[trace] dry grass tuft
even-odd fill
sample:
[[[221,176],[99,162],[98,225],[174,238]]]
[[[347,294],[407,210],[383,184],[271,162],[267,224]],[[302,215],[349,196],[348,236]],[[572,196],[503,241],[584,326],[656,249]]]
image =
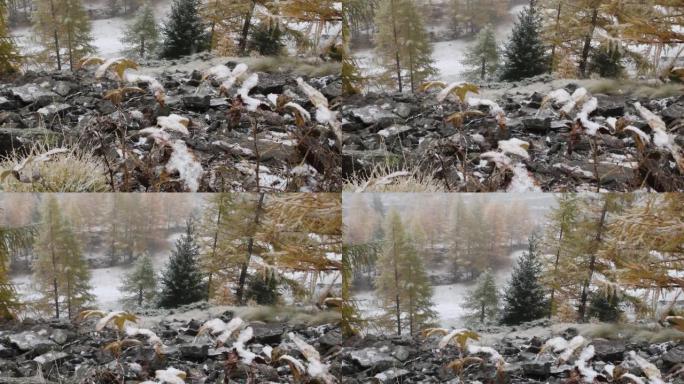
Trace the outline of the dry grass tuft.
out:
[[[428,193],[447,192],[443,182],[424,172],[418,167],[414,167],[407,165],[401,167],[393,166],[389,164],[378,164],[368,178],[357,173],[345,182],[343,189],[344,192],[390,193]]]
[[[77,149],[71,149],[46,157],[47,152],[55,149],[43,144],[37,144],[27,153],[19,153],[15,152],[0,161],[0,170],[4,177],[0,183],[0,190],[7,192],[111,192],[111,187],[105,175],[106,168],[100,159],[90,152]]]

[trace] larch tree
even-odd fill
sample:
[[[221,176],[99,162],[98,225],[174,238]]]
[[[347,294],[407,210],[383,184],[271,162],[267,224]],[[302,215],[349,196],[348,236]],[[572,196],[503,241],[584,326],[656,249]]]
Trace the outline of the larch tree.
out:
[[[145,254],[137,260],[132,270],[123,277],[120,291],[126,295],[123,300],[125,303],[135,303],[139,308],[145,303],[152,303],[156,295],[157,281],[156,274],[154,270],[151,258],[149,254]]]
[[[243,238],[246,242],[246,247],[244,256],[244,260],[240,264],[240,270],[238,278],[236,292],[235,294],[237,303],[241,305],[245,304],[245,286],[247,279],[247,275],[255,250],[258,245],[257,234],[261,228],[264,205],[265,193],[260,193],[257,199],[251,203],[249,209],[252,217],[247,219]]]
[[[553,208],[549,216],[545,234],[542,241],[544,248],[552,257],[548,257],[543,260],[544,268],[546,272],[543,277],[543,283],[550,288],[550,295],[548,316],[550,317],[555,314],[558,307],[556,294],[566,285],[567,275],[564,266],[573,238],[571,234],[575,230],[579,214],[578,209],[578,197],[572,194],[563,194],[556,198],[557,206]]]
[[[0,76],[16,72],[21,61],[21,58],[15,43],[10,35],[7,17],[8,14],[7,9],[7,0],[0,0]]]
[[[37,5],[37,9],[34,18],[34,30],[39,43],[43,48],[42,56],[49,62],[56,60],[57,69],[61,71],[63,63],[62,50],[66,55],[70,69],[74,70],[80,59],[96,51],[91,44],[93,39],[91,33],[91,22],[81,0],[40,0]]]
[[[185,233],[176,242],[174,249],[162,275],[161,282],[162,288],[159,299],[159,306],[163,308],[172,308],[206,299],[206,288],[204,280],[204,275],[201,270],[198,261],[199,251],[199,247],[196,242],[196,235],[192,221],[187,220]]]
[[[499,313],[499,294],[492,269],[488,269],[477,278],[475,289],[469,291],[465,304],[465,307],[473,312],[469,317],[473,319],[477,319],[478,323],[484,324],[486,320],[493,321]]]
[[[378,275],[376,282],[376,294],[382,302],[382,307],[385,312],[383,323],[389,324],[391,328],[396,329],[397,334],[401,336],[404,326],[408,325],[411,334],[434,317],[431,300],[432,290],[423,266],[422,260],[417,253],[410,237],[406,232],[401,216],[396,210],[392,210],[387,217],[385,225],[385,237],[383,250],[377,261]]]
[[[545,73],[548,68],[548,58],[541,34],[541,22],[536,5],[533,3],[524,9],[519,16],[504,50],[504,62],[501,79],[507,81],[516,81]]]
[[[377,55],[385,71],[384,76],[397,85],[400,92],[404,91],[405,78],[408,77],[409,85],[412,92],[425,80],[438,72],[433,66],[432,49],[422,16],[413,0],[383,0],[376,15],[376,23],[378,30],[376,37],[376,48]]]
[[[160,39],[159,28],[154,16],[152,9],[149,4],[146,4],[130,24],[127,25],[122,39],[122,43],[127,46],[128,50],[141,58],[146,58],[156,51],[158,47]]]
[[[41,294],[46,305],[53,307],[55,317],[59,318],[65,310],[60,304],[66,305],[66,313],[69,319],[77,314],[81,307],[94,298],[90,293],[90,272],[81,250],[80,245],[69,223],[63,215],[57,198],[49,195],[43,203],[41,222],[38,232],[38,239],[36,243],[36,250],[38,257],[33,266],[33,270],[38,289]]]
[[[469,77],[476,77],[481,80],[485,80],[487,76],[493,77],[497,71],[499,66],[499,50],[492,25],[486,25],[479,33],[475,43],[471,46],[466,54],[466,58],[464,64],[475,69],[468,72]]]
[[[502,314],[502,322],[505,324],[514,325],[530,321],[544,317],[548,308],[544,290],[540,280],[542,272],[542,267],[539,258],[539,252],[536,238],[530,237],[528,249],[517,261],[512,273],[511,279],[507,287],[503,298],[504,304]]]
[[[161,48],[161,53],[162,57],[171,59],[200,52],[208,48],[210,43],[205,24],[200,15],[200,4],[199,0],[175,0],[172,4],[170,13],[162,28],[163,40]]]
[[[14,319],[22,306],[17,294],[15,287],[10,281],[9,276],[10,256],[14,248],[23,248],[28,244],[32,244],[33,232],[33,227],[25,225],[16,227],[4,226],[0,226],[0,319]]]

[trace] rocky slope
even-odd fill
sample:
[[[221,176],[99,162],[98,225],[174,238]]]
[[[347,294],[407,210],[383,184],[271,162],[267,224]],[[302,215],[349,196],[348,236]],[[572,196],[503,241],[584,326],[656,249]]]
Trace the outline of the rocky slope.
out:
[[[249,69],[233,88],[221,95],[219,78],[205,78],[210,66],[225,65],[230,70],[240,63],[204,54],[172,62],[152,62],[153,67],[141,66],[140,73],[151,74],[152,80],[146,77],[122,79],[111,73],[98,78],[91,67],[72,72],[30,72],[0,85],[0,156],[6,156],[14,150],[24,151],[43,141],[54,148],[62,145],[95,152],[113,189],[136,191],[252,191],[258,188],[269,191],[335,191],[340,189],[340,164],[339,147],[331,128],[314,120],[317,109],[296,81],[298,74],[276,70],[271,73]],[[321,92],[332,104],[341,92],[340,77],[334,74],[310,78],[305,76],[303,80]],[[284,100],[299,104],[309,116],[297,124],[293,110],[274,105],[266,98],[270,94],[284,95]],[[255,73],[259,79],[245,94],[262,103],[255,111],[249,111],[239,94],[240,82]],[[119,104],[115,98],[105,98],[107,92],[123,87],[139,86],[143,91],[129,90]],[[179,122],[186,127],[175,130],[165,129],[158,117],[172,116],[170,123]],[[148,127],[162,128],[165,132],[163,143]],[[164,94],[162,102],[156,95],[158,89]]]
[[[439,102],[435,92],[411,94],[372,94],[351,96],[343,101],[343,128],[345,140],[343,150],[343,174],[345,178],[365,178],[377,163],[388,165],[390,169],[420,169],[423,174],[434,175],[447,191],[495,191],[516,189],[513,179],[517,176],[510,169],[505,171],[491,159],[491,152],[503,152],[500,142],[512,139],[524,140],[528,157],[513,157],[514,163],[523,164],[533,180],[534,188],[517,188],[524,190],[540,189],[544,191],[595,191],[599,188],[608,191],[631,191],[645,189],[656,191],[684,191],[684,171],[667,147],[657,146],[652,138],[656,132],[635,106],[637,102],[660,117],[679,152],[684,144],[684,96],[650,99],[619,92],[611,95],[588,92],[570,113],[560,112],[568,100],[548,98],[552,90],[563,89],[569,97],[582,87],[576,83],[541,77],[511,86],[507,84],[489,84],[480,91],[504,111],[507,126],[502,130],[490,105],[475,105],[482,115],[466,116],[461,127],[445,120],[462,108],[455,98]],[[577,123],[581,110],[594,96],[598,106],[591,111],[587,119],[601,127],[594,137]],[[635,127],[648,137],[649,142],[642,146],[626,126]]]
[[[488,344],[501,356],[495,356],[486,348],[479,349],[471,347],[462,355],[464,364],[448,367],[450,363],[459,358],[459,348],[453,344],[443,348],[438,347],[439,337],[421,338],[382,336],[369,336],[345,341],[342,356],[341,370],[343,383],[464,383],[537,383],[560,384],[599,383],[684,383],[684,345],[676,342],[651,343],[643,341],[638,342],[621,339],[582,338],[575,327],[568,327],[554,335],[548,332],[550,324],[543,321],[518,327],[483,331],[481,337],[489,340],[469,341],[469,345]],[[575,342],[576,349],[564,356],[567,346]],[[498,333],[488,335],[488,331]]]
[[[196,304],[162,314],[156,313],[156,320],[144,319],[144,326],[158,336],[163,345],[151,345],[150,338],[142,332],[133,338],[140,342],[126,344],[116,359],[117,350],[104,347],[124,336],[109,328],[96,332],[95,319],[75,324],[65,321],[26,320],[18,324],[0,324],[0,383],[117,383],[126,382],[135,383],[145,381],[162,382],[156,371],[174,372],[171,368],[186,372],[186,383],[222,383],[226,382],[247,383],[297,383],[286,360],[277,360],[277,356],[287,355],[304,362],[308,361],[291,338],[291,333],[315,348],[322,362],[332,374],[339,373],[337,363],[330,361],[338,351],[342,340],[339,329],[335,324],[321,323],[307,325],[303,322],[268,319],[245,320],[242,329],[251,328],[253,333],[238,355],[234,336],[223,343],[218,342],[216,336],[209,336],[209,332],[198,334],[202,325],[212,316],[226,322],[236,318],[236,312],[230,311],[214,314],[215,309],[205,304]],[[248,365],[241,356],[254,353],[253,361]]]

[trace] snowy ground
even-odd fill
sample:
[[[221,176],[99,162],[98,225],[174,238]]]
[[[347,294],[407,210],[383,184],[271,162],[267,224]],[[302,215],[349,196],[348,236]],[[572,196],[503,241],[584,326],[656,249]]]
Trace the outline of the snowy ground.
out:
[[[433,43],[433,52],[434,66],[440,71],[436,78],[449,83],[464,80],[463,73],[465,69],[462,62],[465,53],[469,46],[473,44],[473,38],[467,38]],[[363,76],[371,77],[376,76],[382,72],[382,70],[375,57],[373,48],[354,51],[354,56],[361,70]],[[501,45],[506,41],[512,29],[517,16],[523,9],[524,5],[513,6],[508,12],[512,15],[510,20],[501,24],[496,27],[496,34],[497,40]]]
[[[433,286],[433,292],[432,301],[434,305],[433,309],[437,314],[437,321],[439,326],[447,328],[461,328],[466,326],[463,317],[466,313],[464,309],[464,305],[468,292],[474,288],[474,283],[458,283],[454,284]],[[363,291],[354,294],[354,299],[360,310],[363,318],[368,319],[377,317],[382,313],[380,301],[375,296],[374,292],[370,291]],[[502,290],[510,277],[510,271],[506,270],[497,271],[497,284]],[[522,254],[522,251],[514,251],[510,257],[514,260]]]
[[[119,288],[122,278],[131,268],[130,266],[114,266],[116,267],[100,268],[91,269],[91,279],[92,293],[95,297],[95,301],[94,305],[98,308],[105,310],[112,310],[121,309],[121,303],[119,302],[121,295]],[[13,276],[11,280],[16,286],[21,297],[22,301],[30,301],[38,297],[38,295],[32,283],[32,275],[28,274]],[[170,250],[175,242],[181,235],[179,232],[168,237],[167,241],[169,250],[159,252],[153,255],[152,258],[154,269],[158,272],[163,269],[170,255]],[[89,254],[88,258],[93,257]]]

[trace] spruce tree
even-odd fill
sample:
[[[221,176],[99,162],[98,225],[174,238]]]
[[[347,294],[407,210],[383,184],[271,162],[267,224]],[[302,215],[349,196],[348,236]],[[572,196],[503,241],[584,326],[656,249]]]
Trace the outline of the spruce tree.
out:
[[[259,54],[267,56],[276,56],[280,54],[285,46],[282,41],[283,33],[278,25],[271,25],[268,23],[260,23],[257,27],[253,29],[251,33],[250,46],[251,49],[257,51]]]
[[[604,292],[595,292],[591,294],[591,298],[588,313],[590,317],[596,318],[600,321],[605,322],[617,322],[620,318],[622,311],[620,308],[620,302],[621,302],[619,294],[615,292],[611,292],[607,294]]]
[[[594,51],[591,58],[590,71],[596,73],[605,78],[618,78],[623,74],[624,68],[622,64],[622,54],[619,47],[613,44],[607,44]]]
[[[487,320],[492,320],[497,316],[499,309],[499,295],[494,276],[490,268],[488,269],[478,277],[475,288],[470,292],[465,304],[465,308],[469,309],[474,312],[470,317],[476,319],[479,323],[483,323]]]
[[[174,0],[169,17],[162,29],[163,36],[162,51],[162,57],[172,59],[202,51],[209,48],[209,37],[202,19],[199,14],[200,4],[200,0]]]
[[[493,27],[488,25],[478,33],[476,43],[467,51],[464,64],[475,68],[467,74],[471,77],[478,78],[483,81],[488,76],[493,76],[497,71],[499,64],[499,52]]]
[[[273,305],[277,303],[280,295],[278,291],[278,282],[277,277],[273,271],[263,273],[258,273],[250,276],[248,280],[246,295],[247,300],[252,300],[260,305]]]
[[[129,50],[137,55],[141,58],[146,58],[153,52],[155,52],[159,44],[159,29],[150,5],[148,3],[139,13],[137,17],[127,26],[122,39],[122,43],[127,46]]]
[[[17,68],[20,62],[20,56],[14,41],[9,34],[9,28],[7,20],[7,0],[0,0],[0,76],[13,73],[17,71]]]
[[[33,270],[39,291],[42,295],[45,304],[53,306],[55,317],[59,318],[64,309],[60,304],[65,303],[68,318],[72,318],[86,303],[92,301],[93,297],[90,293],[90,272],[81,251],[79,242],[69,223],[64,217],[58,201],[55,196],[48,196],[44,204],[42,214],[42,221],[39,231],[39,236],[36,246],[36,250],[38,257],[33,266]]]
[[[159,306],[165,308],[172,308],[202,300],[206,297],[206,289],[202,273],[198,265],[199,248],[195,240],[195,234],[192,221],[186,222],[186,232],[176,242],[175,247],[163,273],[161,278],[162,288],[159,301]]]
[[[438,71],[433,67],[432,49],[422,16],[413,0],[383,0],[376,15],[376,23],[378,30],[376,37],[376,51],[381,64],[385,69],[385,77],[396,83],[400,92],[404,90],[405,79],[407,75],[412,93],[426,79]]]
[[[541,21],[534,3],[524,9],[519,16],[516,22],[510,38],[504,50],[504,63],[502,76],[502,80],[509,81],[517,81],[545,73],[548,69],[548,60],[541,36]]]
[[[429,283],[422,261],[405,230],[401,217],[397,211],[393,209],[387,217],[385,225],[385,236],[383,250],[377,261],[378,275],[376,282],[376,294],[380,299],[385,313],[383,321],[396,331],[400,336],[404,326],[408,324],[409,330],[412,334],[431,320],[435,315],[431,308],[432,288]]]
[[[504,305],[502,318],[502,322],[510,325],[514,325],[533,320],[538,319],[546,315],[548,308],[543,288],[540,282],[540,278],[542,269],[539,259],[537,244],[537,240],[532,236],[529,240],[528,250],[518,259],[513,271],[512,276],[504,296]]]
[[[126,295],[123,300],[125,302],[130,302],[134,303],[138,306],[142,306],[144,302],[151,303],[156,294],[157,281],[151,259],[149,254],[145,254],[137,260],[132,270],[123,277],[120,291]]]

